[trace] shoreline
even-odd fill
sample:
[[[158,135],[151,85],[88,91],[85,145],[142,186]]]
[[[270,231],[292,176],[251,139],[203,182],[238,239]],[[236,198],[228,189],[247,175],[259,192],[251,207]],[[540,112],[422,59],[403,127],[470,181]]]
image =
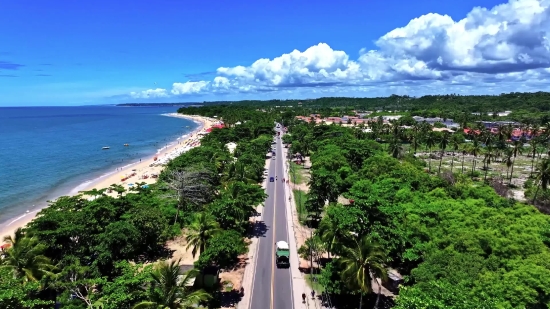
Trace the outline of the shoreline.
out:
[[[156,153],[138,161],[127,164],[114,170],[106,170],[98,177],[81,183],[62,194],[60,194],[50,200],[54,200],[62,196],[73,196],[82,191],[106,188],[113,184],[121,184],[128,190],[130,184],[136,182],[144,182],[149,185],[156,182],[157,178],[151,178],[152,174],[159,174],[164,169],[164,165],[157,165],[151,166],[151,164],[165,160],[170,160],[170,158],[197,146],[200,145],[200,138],[198,133],[207,129],[219,121],[218,120],[200,116],[191,116],[174,113],[162,114],[163,116],[187,119],[192,121],[198,125],[195,129],[173,140],[166,145],[157,150]],[[25,213],[7,219],[0,227],[0,235],[1,239],[8,235],[13,235],[18,228],[23,227],[32,221],[41,210],[50,206],[47,204],[34,209],[29,210]],[[132,174],[136,174],[123,181],[121,177],[127,177]],[[107,193],[105,194],[115,197],[116,193]],[[143,179],[144,174],[149,177]]]

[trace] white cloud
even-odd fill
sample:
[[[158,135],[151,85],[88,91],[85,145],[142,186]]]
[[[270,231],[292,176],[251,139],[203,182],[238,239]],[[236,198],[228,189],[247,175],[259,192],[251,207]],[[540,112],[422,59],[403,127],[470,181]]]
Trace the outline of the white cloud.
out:
[[[392,30],[376,40],[377,50],[360,49],[358,58],[354,61],[345,51],[335,50],[325,43],[312,46],[303,52],[296,50],[272,59],[260,59],[247,66],[221,67],[216,70],[217,76],[211,81],[174,83],[171,91],[172,95],[220,94],[265,92],[269,91],[303,93],[307,90],[313,94],[338,92],[343,93],[352,89],[366,95],[380,91],[380,85],[384,85],[386,90],[417,95],[442,92],[453,89],[457,92],[473,92],[477,88],[503,92],[510,91],[548,90],[550,83],[550,0],[511,0],[490,9],[475,7],[463,20],[455,21],[450,16],[431,13],[415,18],[403,27]],[[167,94],[164,89],[142,91],[140,96],[151,91]]]
[[[496,6],[490,10],[483,8],[476,7],[463,19],[457,22],[453,21],[451,17],[437,14],[428,14],[412,20],[407,26],[393,30],[380,38],[376,43],[387,58],[404,59],[424,63],[432,70],[445,71],[454,70],[485,73],[502,73],[541,68],[550,66],[550,41],[548,35],[550,29],[549,0],[513,0],[508,3]]]
[[[142,91],[136,92],[131,92],[130,95],[133,98],[139,99],[160,98],[168,97],[168,93],[167,93],[166,89],[158,88],[154,89],[150,89]]]
[[[207,81],[189,82],[190,81],[183,83],[177,83],[179,82],[174,83],[172,88],[171,93],[175,95],[179,95],[198,94],[205,90],[207,86],[211,83]]]

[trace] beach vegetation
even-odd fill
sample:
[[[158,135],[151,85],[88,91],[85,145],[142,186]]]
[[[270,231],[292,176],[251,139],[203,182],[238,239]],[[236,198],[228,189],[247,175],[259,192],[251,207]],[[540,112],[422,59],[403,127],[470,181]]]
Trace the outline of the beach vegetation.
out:
[[[213,191],[213,180],[212,173],[207,169],[199,167],[187,167],[183,169],[172,170],[166,173],[166,183],[172,194],[169,194],[169,197],[174,198],[177,202],[176,214],[174,220],[174,225],[177,221],[181,209],[183,213],[187,213],[191,210],[195,210],[200,207],[211,201],[214,196]]]
[[[196,308],[199,303],[208,301],[211,297],[207,292],[201,289],[193,291],[190,287],[198,273],[196,270],[191,270],[186,273],[182,273],[179,265],[179,261],[172,261],[170,262],[163,262],[158,265],[151,274],[151,278],[147,285],[147,300],[138,303],[131,308],[135,309],[154,308],[187,309]]]
[[[195,215],[193,220],[191,224],[187,227],[186,235],[187,245],[188,250],[192,248],[192,254],[194,258],[198,252],[203,253],[209,240],[213,238],[217,233],[221,232],[219,224],[211,214],[204,212],[200,212]]]
[[[38,238],[32,236],[25,232],[22,228],[18,228],[15,232],[14,236],[9,235],[4,238],[4,243],[10,245],[9,249],[5,252],[0,260],[0,269],[6,269],[10,270],[15,278],[21,279],[25,282],[37,282],[43,277],[51,274],[55,268],[49,258],[44,255],[46,245],[39,242]]]
[[[43,300],[40,296],[42,289],[40,282],[36,281],[24,281],[20,278],[15,277],[12,270],[7,268],[0,268],[0,308],[27,309],[50,308],[55,302],[51,300]]]
[[[233,230],[225,230],[215,235],[207,242],[205,250],[200,256],[199,260],[195,263],[198,269],[204,269],[213,266],[223,269],[230,269],[236,266],[236,265],[239,260],[239,256],[247,252],[247,246],[241,234]]]
[[[351,290],[359,291],[360,296],[359,309],[362,309],[363,299],[363,294],[373,293],[373,280],[378,287],[377,299],[373,308],[378,307],[380,293],[382,286],[382,281],[386,281],[387,277],[385,265],[387,261],[386,255],[382,247],[365,234],[358,242],[354,238],[355,246],[345,247],[342,253],[342,257],[338,260],[343,266],[342,278],[347,282]]]

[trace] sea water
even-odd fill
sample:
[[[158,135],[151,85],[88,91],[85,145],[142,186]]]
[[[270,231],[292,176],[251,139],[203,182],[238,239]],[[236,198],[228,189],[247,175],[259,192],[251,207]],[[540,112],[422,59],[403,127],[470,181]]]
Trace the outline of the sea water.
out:
[[[178,107],[128,107],[106,106],[83,106],[79,107],[0,107],[0,225],[8,223],[27,211],[31,212],[47,205],[47,201],[63,195],[74,193],[84,184],[122,167],[151,156],[178,138],[194,130],[199,125],[190,120],[165,116],[176,111]],[[111,147],[103,151],[102,147]]]

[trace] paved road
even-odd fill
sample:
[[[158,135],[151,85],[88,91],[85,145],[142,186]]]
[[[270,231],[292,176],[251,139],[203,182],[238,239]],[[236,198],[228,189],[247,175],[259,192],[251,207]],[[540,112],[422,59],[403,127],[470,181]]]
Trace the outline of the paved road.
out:
[[[294,309],[293,301],[291,273],[289,268],[277,268],[275,261],[275,243],[282,240],[288,242],[287,218],[284,189],[282,178],[284,174],[283,163],[282,141],[278,138],[276,146],[276,154],[275,159],[271,161],[269,168],[268,178],[278,176],[278,179],[274,182],[268,181],[266,191],[268,197],[266,200],[263,215],[263,220],[266,226],[267,231],[264,237],[260,238],[257,248],[252,291],[252,296],[249,309]],[[297,267],[295,264],[289,267]]]

